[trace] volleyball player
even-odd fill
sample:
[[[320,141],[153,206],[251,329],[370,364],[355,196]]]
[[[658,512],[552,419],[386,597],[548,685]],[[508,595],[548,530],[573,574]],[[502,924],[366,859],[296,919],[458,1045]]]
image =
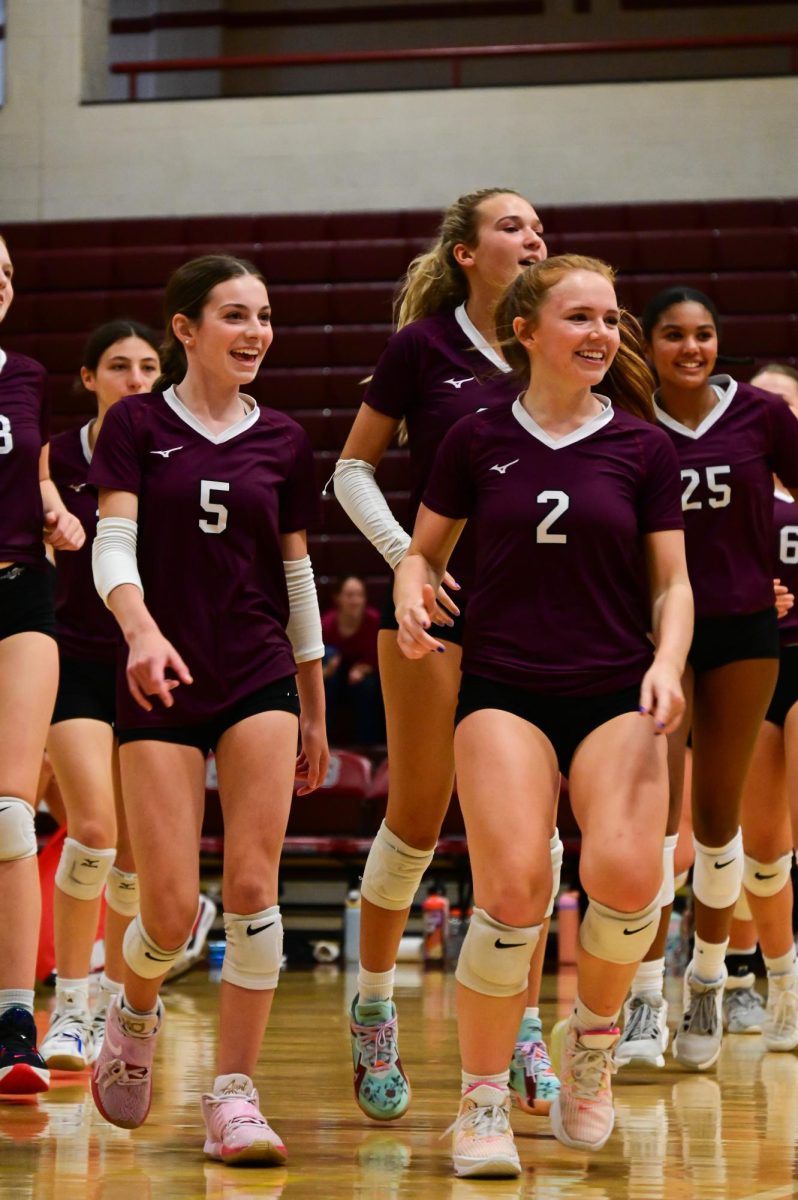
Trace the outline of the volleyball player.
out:
[[[561,1070],[561,1090],[550,1111],[557,1139],[577,1149],[600,1149],[614,1122],[610,1080],[618,1014],[630,980],[657,928],[667,802],[666,738],[685,708],[680,682],[692,628],[692,602],[686,567],[675,453],[653,421],[649,373],[618,308],[611,269],[596,259],[565,255],[528,268],[509,289],[498,310],[498,326],[516,334],[505,352],[525,387],[516,404],[466,417],[445,436],[425,492],[409,553],[397,572],[396,593],[400,648],[411,660],[448,649],[429,632],[435,595],[453,547],[469,519],[477,542],[474,582],[465,622],[462,681],[456,717],[455,762],[474,879],[475,909],[457,966],[458,1022],[463,1070],[461,1108],[453,1127],[454,1170],[461,1175],[517,1175],[521,1169],[509,1126],[508,1069],[530,964],[550,897],[549,835],[561,771],[569,777],[570,798],[582,833],[580,877],[590,902],[580,935],[576,1007],[567,1027]],[[591,390],[609,373],[617,407]]]
[[[125,989],[109,1005],[105,1037],[91,1083],[99,1111],[113,1123],[130,1129],[143,1123],[150,1107],[154,1047],[164,1016],[158,988],[188,940],[197,912],[199,842],[204,802],[206,754],[214,748],[225,829],[223,900],[227,944],[221,982],[218,1074],[202,1100],[206,1155],[225,1162],[283,1163],[286,1148],[262,1114],[252,1080],[281,967],[282,941],[277,872],[297,768],[302,795],[322,782],[328,759],[324,722],[321,626],[305,531],[318,508],[312,454],[306,434],[290,417],[258,405],[240,389],[253,381],[273,337],[267,289],[254,266],[227,256],[206,256],[180,267],[167,284],[163,372],[151,394],[126,397],[108,412],[93,455],[89,481],[100,489],[100,518],[94,549],[95,580],[127,642],[126,668],[118,673],[117,722],[123,792],[141,893],[140,911],[125,933]],[[301,730],[302,754],[296,763],[297,730]]]
[[[408,549],[411,538],[393,516],[375,480],[375,470],[398,431],[406,430],[410,454],[412,524],[439,443],[454,421],[479,409],[511,406],[519,387],[497,344],[494,309],[504,289],[523,269],[546,256],[541,220],[529,202],[511,189],[487,188],[460,197],[445,211],[436,244],[412,262],[398,292],[397,328],[378,363],[335,471],[335,494],[354,522],[394,570]],[[392,597],[388,596],[378,640],[380,678],[385,706],[390,773],[387,814],[369,853],[362,883],[360,963],[351,1019],[355,1096],[362,1110],[377,1121],[401,1117],[410,1101],[410,1085],[398,1054],[397,1017],[393,994],[396,954],[414,896],[433,853],[451,797],[454,777],[452,740],[461,661],[462,616],[472,583],[472,548],[468,534],[455,553],[443,584],[458,593],[456,607],[443,590],[435,618],[448,652],[410,665],[397,647]],[[546,1113],[559,1088],[543,1038],[537,1005],[546,938],[533,961],[529,1000],[513,1055],[513,1097],[524,1111]],[[550,842],[556,894],[563,847],[555,830]]]
[[[48,576],[43,540],[56,550],[78,550],[85,540],[80,522],[66,509],[48,473],[48,420],[45,368],[25,355],[0,351],[0,634],[0,911],[3,915],[0,931],[0,1094],[35,1093],[49,1087],[49,1072],[39,1052],[33,1015],[34,983],[41,909],[34,816],[40,768],[59,675],[51,582]],[[0,237],[0,323],[14,300],[13,265],[5,240]]]

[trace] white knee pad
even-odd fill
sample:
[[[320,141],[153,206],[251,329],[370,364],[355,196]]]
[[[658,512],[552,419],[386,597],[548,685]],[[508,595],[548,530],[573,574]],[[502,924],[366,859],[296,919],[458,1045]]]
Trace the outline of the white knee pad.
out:
[[[686,884],[690,873],[690,868],[687,869],[674,876],[674,891],[677,892],[681,890]]]
[[[724,846],[715,848],[702,845],[694,836],[695,856],[693,879],[693,891],[695,898],[709,908],[723,909],[733,906],[737,900],[743,883],[743,847],[741,830],[739,829],[731,841]]]
[[[123,942],[123,954],[126,964],[140,977],[148,979],[158,978],[166,974],[175,961],[182,956],[186,943],[182,944],[173,950],[164,950],[145,932],[141,917],[138,913],[126,930]]]
[[[744,884],[749,893],[761,897],[769,897],[777,894],[785,887],[790,878],[793,855],[791,851],[775,861],[770,863],[761,863],[748,855],[744,855],[744,870],[743,874]]]
[[[124,917],[133,917],[138,914],[140,903],[140,893],[137,873],[123,871],[114,865],[110,871],[106,886],[106,900],[109,907],[118,914]]]
[[[279,906],[275,905],[259,912],[247,915],[224,912],[223,917],[226,940],[226,947],[221,978],[240,987],[251,990],[271,990],[277,987],[283,954],[283,928]]]
[[[375,906],[394,911],[398,911],[410,907],[417,891],[423,875],[433,858],[434,848],[428,851],[416,849],[408,845],[390,831],[383,820],[370,849],[361,882],[361,895]]]
[[[11,861],[35,856],[37,852],[33,808],[25,801],[15,796],[0,796],[0,861]]]
[[[738,921],[747,922],[751,921],[753,917],[746,894],[745,889],[742,889],[734,908],[733,914],[733,918]]]
[[[579,932],[580,943],[584,950],[602,960],[618,964],[631,964],[642,960],[653,942],[659,925],[661,906],[659,893],[645,909],[632,913],[619,912],[591,899]]]
[[[666,907],[673,904],[675,897],[675,884],[674,865],[675,855],[679,834],[666,835],[663,847],[663,880],[660,892],[659,903],[661,908]]]
[[[531,959],[541,931],[541,926],[512,927],[495,920],[484,910],[474,908],[466,936],[461,949],[455,974],[457,981],[472,990],[484,995],[498,997],[514,996],[526,990]]]
[[[70,837],[66,836],[55,877],[55,883],[61,891],[74,898],[82,900],[95,900],[101,895],[116,855],[116,848],[95,849],[84,845]]]
[[[552,875],[552,888],[550,900],[544,916],[549,919],[552,915],[556,899],[559,892],[561,880],[561,872],[564,849],[558,830],[556,828],[550,842],[550,851]]]

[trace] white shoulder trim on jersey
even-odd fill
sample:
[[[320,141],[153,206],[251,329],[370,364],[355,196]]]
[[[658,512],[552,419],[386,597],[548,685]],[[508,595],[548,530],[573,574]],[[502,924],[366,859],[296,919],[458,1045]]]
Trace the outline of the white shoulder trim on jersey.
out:
[[[0,373],[5,366],[8,357],[6,352],[0,348]]]
[[[82,451],[86,462],[91,465],[92,459],[92,452],[89,437],[89,432],[92,422],[91,420],[81,427],[79,432]]]
[[[217,445],[225,443],[250,428],[259,419],[260,410],[254,399],[249,396],[242,397],[246,405],[248,401],[252,406],[247,415],[217,435],[212,434],[191,412],[178,397],[172,385],[163,394],[165,402],[180,419],[196,432],[210,442]]]
[[[520,397],[514,403],[512,407],[513,416],[526,431],[550,449],[557,450],[573,445],[591,436],[603,428],[613,419],[614,411],[610,400],[601,394],[592,393],[602,404],[602,411],[577,429],[561,438],[553,438],[544,431],[524,407]]]
[[[506,361],[500,357],[489,343],[485,339],[467,315],[465,302],[456,308],[454,314],[457,323],[476,349],[480,351],[491,363],[504,373],[510,373],[512,369]]]
[[[721,418],[729,408],[738,388],[737,382],[728,375],[711,376],[709,382],[719,401],[694,430],[673,419],[658,403],[659,389],[655,391],[653,398],[654,411],[659,422],[666,427],[690,439],[698,439],[711,429]]]

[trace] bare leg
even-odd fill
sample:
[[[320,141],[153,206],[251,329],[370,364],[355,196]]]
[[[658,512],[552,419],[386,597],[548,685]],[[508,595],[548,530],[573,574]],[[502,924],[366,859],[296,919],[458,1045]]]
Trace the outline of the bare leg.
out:
[[[122,982],[124,970],[124,960],[122,950],[124,935],[132,917],[118,913],[108,906],[106,910],[105,925],[105,976],[115,982]],[[117,850],[115,865],[119,870],[128,873],[135,873],[135,866],[122,797],[118,747],[114,746],[112,762],[113,781],[117,830]]]

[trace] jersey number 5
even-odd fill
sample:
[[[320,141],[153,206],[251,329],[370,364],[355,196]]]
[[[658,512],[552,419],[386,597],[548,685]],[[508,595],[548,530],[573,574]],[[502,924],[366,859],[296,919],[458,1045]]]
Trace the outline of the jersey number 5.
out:
[[[719,476],[730,474],[732,468],[728,465],[705,467],[707,487],[710,493],[708,501],[709,506],[713,508],[722,508],[729,505],[731,498],[731,489],[728,483],[719,482]],[[682,495],[682,511],[703,509],[703,502],[699,499],[693,499],[694,494],[701,482],[700,472],[692,467],[681,470],[681,479],[685,486]]]
[[[213,490],[224,492],[230,492],[230,483],[207,480],[201,480],[201,488],[200,505],[204,512],[212,515],[216,519],[212,521],[204,518],[199,518],[199,526],[202,531],[209,534],[220,534],[227,528],[228,512],[227,507],[212,500],[211,495]]]
[[[0,454],[5,454],[10,453],[13,448],[13,438],[10,421],[6,416],[0,414]]]
[[[538,503],[545,504],[553,503],[554,507],[537,526],[536,539],[537,543],[562,544],[567,543],[567,535],[563,533],[551,533],[551,526],[568,510],[570,502],[569,496],[565,492],[558,490],[547,490],[538,494],[536,498]]]

